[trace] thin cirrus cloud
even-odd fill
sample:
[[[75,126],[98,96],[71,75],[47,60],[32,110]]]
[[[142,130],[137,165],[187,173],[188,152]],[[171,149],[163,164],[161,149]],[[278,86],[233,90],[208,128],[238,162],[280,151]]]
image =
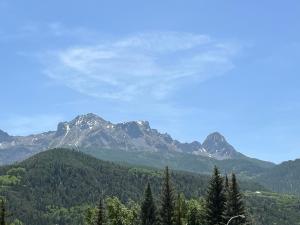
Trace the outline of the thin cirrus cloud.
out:
[[[234,67],[233,60],[239,50],[239,46],[235,43],[219,42],[206,35],[202,35],[190,33],[174,32],[146,32],[128,36],[111,41],[107,40],[100,41],[97,45],[85,46],[77,46],[50,52],[44,55],[45,65],[44,71],[47,76],[55,81],[83,94],[99,98],[122,100],[127,101],[134,100],[141,97],[157,100],[165,99],[172,95],[174,88],[180,88],[183,84],[188,85],[197,82],[202,82],[213,77],[225,74]]]

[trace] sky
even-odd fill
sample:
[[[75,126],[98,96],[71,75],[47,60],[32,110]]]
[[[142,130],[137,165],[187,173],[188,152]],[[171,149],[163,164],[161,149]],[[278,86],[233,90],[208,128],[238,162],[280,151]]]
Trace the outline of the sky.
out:
[[[216,0],[162,0],[143,1],[137,0],[115,1],[90,0],[80,1],[0,0],[0,128],[12,135],[26,135],[55,129],[59,121],[68,121],[81,114],[92,112],[112,122],[119,122],[135,120],[148,120],[153,128],[169,133],[172,137],[184,142],[197,140],[202,142],[209,133],[219,131],[239,151],[249,156],[278,163],[284,161],[300,157],[300,70],[299,66],[300,54],[300,2],[296,0],[278,1],[264,0],[243,1],[235,0],[222,1]]]

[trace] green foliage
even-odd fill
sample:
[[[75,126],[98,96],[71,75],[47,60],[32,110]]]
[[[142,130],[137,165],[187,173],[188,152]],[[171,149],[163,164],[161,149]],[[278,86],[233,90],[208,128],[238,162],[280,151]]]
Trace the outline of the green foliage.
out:
[[[192,199],[187,202],[187,211],[186,215],[187,219],[187,224],[190,225],[198,225],[203,224],[203,221],[205,221],[205,200],[203,199],[198,200],[194,199]]]
[[[162,187],[161,199],[160,218],[160,224],[163,225],[173,225],[174,223],[175,209],[174,200],[174,193],[173,188],[171,183],[170,178],[169,168],[167,166],[165,169],[165,175]]]
[[[5,204],[3,199],[1,199],[0,202],[0,225],[6,225],[6,213]]]
[[[223,183],[223,179],[220,174],[219,170],[215,167],[214,170],[213,175],[209,183],[206,200],[206,213],[205,218],[207,225],[221,225],[223,222],[223,216],[225,200],[224,190]]]
[[[186,207],[186,205],[185,198],[183,194],[177,194],[177,196],[175,208],[175,225],[181,225],[185,224]]]
[[[20,220],[16,219],[11,223],[9,224],[11,225],[24,225]]]
[[[137,205],[132,205],[130,206],[132,207],[128,208],[123,204],[120,201],[117,197],[111,197],[113,198],[109,198],[106,200],[107,214],[107,224],[110,225],[138,225],[139,209],[135,206]]]
[[[268,170],[264,173],[258,176],[255,180],[259,182],[271,190],[275,192],[290,194],[294,194],[300,196],[300,159],[296,159],[298,160],[284,162],[271,169]]]
[[[7,175],[12,176],[14,176],[20,178],[25,174],[26,170],[25,168],[19,167],[15,167],[13,168],[12,168],[7,171]]]
[[[143,201],[141,205],[141,225],[153,225],[157,223],[156,209],[150,185],[150,183],[148,183],[145,192]]]
[[[48,206],[46,207],[46,211],[41,213],[39,212],[37,213],[42,214],[38,217],[33,221],[39,221],[43,222],[46,221],[50,221],[47,223],[64,225],[75,224],[84,224],[84,220],[86,215],[86,212],[92,208],[88,205],[81,205],[79,206],[75,206],[68,208],[61,207],[55,206]],[[27,220],[25,216],[26,222]]]
[[[18,182],[10,183],[9,188],[1,189],[0,195],[5,196],[9,203],[9,211],[14,212],[14,217],[22,220],[25,224],[36,225],[46,225],[51,224],[51,220],[45,215],[49,214],[49,206],[59,207],[61,215],[65,209],[70,209],[73,207],[88,204],[94,204],[98,200],[100,196],[116,196],[123,202],[127,202],[131,199],[138,202],[142,197],[145,185],[149,181],[153,186],[153,193],[156,197],[161,192],[160,187],[163,180],[163,175],[162,171],[153,169],[145,174],[137,169],[132,172],[132,167],[119,165],[114,163],[99,160],[79,152],[62,149],[54,149],[39,154],[29,159],[15,165],[0,167],[0,176],[8,176],[7,172],[14,168],[24,168],[26,171]],[[208,176],[181,172],[172,173],[175,188],[186,195],[189,198],[199,196],[205,193]],[[58,224],[65,224],[64,220]],[[254,185],[255,189],[260,185]]]
[[[91,209],[93,208],[88,208],[86,211],[85,215],[84,224],[87,225],[93,225],[93,223],[95,219],[96,214],[95,210]]]
[[[0,175],[0,190],[5,188],[9,186],[12,186],[20,184],[22,177],[25,173],[25,169],[20,167],[16,167],[9,169],[4,175]]]
[[[225,222],[230,220],[230,218],[239,215],[247,216],[245,214],[245,209],[244,204],[241,193],[240,193],[238,185],[235,174],[232,174],[231,181],[228,185],[228,179],[225,183],[225,189],[226,201],[224,214]],[[246,219],[244,218],[239,217],[231,221],[231,225],[241,225],[246,223]]]
[[[103,225],[104,223],[105,218],[104,217],[104,211],[102,199],[100,199],[97,211],[96,225]]]
[[[198,217],[198,214],[196,208],[191,208],[190,213],[189,211],[188,222],[187,224],[190,225],[200,225],[201,223],[201,222]]]
[[[233,172],[237,174],[241,177],[245,177],[247,178],[256,176],[275,166],[275,164],[255,159],[247,158],[234,159],[222,160],[218,160],[210,158],[188,154],[184,154],[173,152],[171,158],[169,153],[155,152],[147,152],[143,151],[139,152],[129,152],[121,150],[115,149],[98,149],[92,148],[94,149],[83,149],[81,150],[100,159],[101,159],[123,163],[129,163],[135,165],[141,165],[153,167],[162,169],[167,165],[176,170],[193,172],[205,174],[210,174],[213,169],[215,165],[224,173],[231,173]]]
[[[105,212],[107,218],[106,225],[116,224],[116,220],[108,217],[115,214],[121,224],[140,225],[140,207],[139,202],[142,198],[147,182],[151,183],[154,202],[161,191],[160,187],[164,180],[163,172],[161,170],[120,165],[99,160],[79,152],[62,149],[57,149],[44,152],[20,163],[9,166],[0,167],[0,176],[16,177],[19,182],[8,182],[7,186],[0,188],[0,195],[5,197],[6,201],[7,211],[13,214],[7,218],[8,224],[17,223],[17,218],[27,225],[81,225],[85,223],[86,214],[90,209],[90,222],[94,223],[97,218],[97,205],[100,196],[109,197],[105,202]],[[298,197],[278,195],[267,193],[265,188],[250,181],[241,181],[241,191],[250,190],[245,193],[247,213],[251,216],[249,220],[256,225],[271,225],[278,221],[283,225],[296,225],[300,220],[299,210],[300,206]],[[171,176],[174,189],[185,195],[187,200],[180,200],[183,205],[182,210],[184,215],[182,219],[183,224],[194,221],[202,225],[205,205],[202,198],[205,194],[209,180],[209,176],[183,172],[172,172]],[[255,194],[255,191],[259,191],[264,194]],[[174,207],[177,212],[177,202]],[[117,212],[116,208],[122,209]]]
[[[4,176],[0,176],[0,186],[9,186],[16,185],[20,183],[20,179],[17,177],[9,175],[2,175]]]
[[[300,200],[297,196],[285,195],[275,193],[265,192],[250,192],[246,191],[244,195],[245,195],[246,208],[248,209],[247,215],[249,215],[249,222],[253,225],[300,225],[300,212],[299,214],[300,206]]]

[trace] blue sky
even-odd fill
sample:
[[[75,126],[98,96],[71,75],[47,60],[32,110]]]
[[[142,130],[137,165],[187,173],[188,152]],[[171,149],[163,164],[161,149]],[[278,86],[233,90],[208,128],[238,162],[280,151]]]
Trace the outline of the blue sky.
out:
[[[148,120],[153,127],[165,132],[182,141],[203,140],[210,132],[219,131],[240,151],[250,156],[277,162],[290,159],[299,158],[300,146],[300,79],[299,75],[300,43],[300,1],[243,1],[191,0],[187,1],[165,0],[140,1],[136,0],[118,1],[73,1],[69,0],[35,1],[0,0],[0,79],[0,128],[14,135],[22,135],[55,129],[58,122],[72,119],[75,115],[93,112],[112,122],[132,120]]]

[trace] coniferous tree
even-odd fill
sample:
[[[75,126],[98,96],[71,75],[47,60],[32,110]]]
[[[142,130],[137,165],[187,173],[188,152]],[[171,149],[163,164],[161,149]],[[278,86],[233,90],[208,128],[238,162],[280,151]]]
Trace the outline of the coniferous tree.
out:
[[[244,215],[245,217],[245,209],[241,193],[240,193],[238,184],[236,178],[235,174],[232,174],[231,181],[228,188],[226,196],[226,201],[224,215],[225,221],[228,221],[231,217],[240,215]],[[239,217],[233,220],[232,219],[231,225],[241,225],[246,223],[246,218]]]
[[[153,198],[151,188],[150,183],[148,183],[145,191],[144,198],[144,199],[141,206],[141,224],[144,225],[152,225],[156,224],[157,221],[156,216],[156,209]]]
[[[178,194],[177,197],[176,201],[175,214],[175,225],[182,225],[184,224],[184,220],[183,222],[185,215],[185,200],[183,195]]]
[[[223,215],[224,211],[225,197],[223,183],[223,179],[220,174],[219,170],[215,166],[212,178],[210,180],[207,193],[206,200],[205,216],[206,224],[209,225],[220,225],[224,222]]]
[[[173,189],[171,184],[169,171],[168,167],[166,167],[165,172],[164,183],[163,181],[161,200],[160,217],[160,221],[161,225],[174,225],[174,207],[175,209],[174,202]]]
[[[227,174],[225,176],[224,192],[226,196],[229,190],[229,182]]]
[[[104,225],[104,211],[103,202],[101,198],[99,202],[97,214],[96,225]]]
[[[6,213],[5,204],[3,199],[1,199],[0,208],[0,225],[6,225],[5,220]]]
[[[196,208],[194,208],[196,207],[192,208],[189,214],[187,222],[187,225],[199,225],[198,217],[198,213]]]

